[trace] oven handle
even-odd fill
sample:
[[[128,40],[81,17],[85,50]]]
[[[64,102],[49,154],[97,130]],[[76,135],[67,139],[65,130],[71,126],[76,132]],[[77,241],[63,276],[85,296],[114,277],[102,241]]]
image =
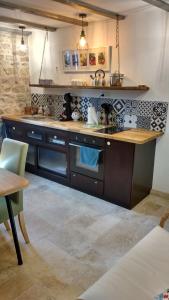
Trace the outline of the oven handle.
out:
[[[81,147],[86,147],[98,149],[98,150],[102,151],[104,150],[99,148],[101,147],[97,146],[88,144],[90,145],[82,144],[78,143],[80,144],[69,143],[69,146],[80,148]]]
[[[100,150],[100,153],[103,152],[103,149],[100,149],[100,148],[93,145],[87,145],[81,144],[69,143],[69,146],[77,147],[78,148],[82,147],[86,147],[94,148]],[[93,146],[94,146],[95,147],[93,147]]]
[[[77,144],[71,143],[69,143],[69,146],[78,147],[78,148],[82,146]]]

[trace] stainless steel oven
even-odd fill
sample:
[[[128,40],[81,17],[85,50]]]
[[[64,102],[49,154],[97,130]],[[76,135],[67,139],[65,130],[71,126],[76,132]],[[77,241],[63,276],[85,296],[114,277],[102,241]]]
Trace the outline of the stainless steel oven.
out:
[[[69,144],[70,150],[70,167],[71,171],[94,178],[98,179],[103,180],[103,165],[104,153],[104,149],[102,146],[80,143],[75,141],[71,141]],[[84,151],[86,147],[91,149],[98,150],[98,159],[97,163],[93,166],[87,164],[82,162],[81,159],[81,148],[82,146]]]

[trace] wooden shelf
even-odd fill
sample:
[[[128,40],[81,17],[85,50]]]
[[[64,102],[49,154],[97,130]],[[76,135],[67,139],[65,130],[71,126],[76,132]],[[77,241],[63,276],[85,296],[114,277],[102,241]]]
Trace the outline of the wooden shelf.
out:
[[[145,85],[131,86],[124,86],[120,87],[116,86],[105,86],[101,87],[95,86],[81,86],[63,85],[46,85],[34,84],[30,84],[30,87],[50,88],[54,88],[71,89],[84,89],[101,90],[117,90],[121,91],[125,90],[130,91],[148,91],[150,89],[149,87]]]

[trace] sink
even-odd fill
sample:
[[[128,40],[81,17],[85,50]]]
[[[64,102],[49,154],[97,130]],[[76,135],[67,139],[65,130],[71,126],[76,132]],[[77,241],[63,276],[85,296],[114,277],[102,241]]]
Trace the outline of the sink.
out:
[[[52,117],[48,117],[37,115],[33,115],[35,116],[25,116],[21,117],[22,119],[33,120],[40,120],[38,121],[45,120],[49,120],[47,121],[51,120],[55,120],[53,116],[53,119]]]

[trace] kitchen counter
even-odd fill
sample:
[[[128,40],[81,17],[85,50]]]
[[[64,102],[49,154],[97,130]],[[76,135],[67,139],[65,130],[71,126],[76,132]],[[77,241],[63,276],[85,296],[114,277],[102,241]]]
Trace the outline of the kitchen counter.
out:
[[[102,129],[107,127],[100,125],[93,128],[88,128],[84,122],[76,122],[72,121],[64,122],[55,121],[54,119],[40,116],[26,116],[8,115],[2,117],[4,121],[6,130],[6,134],[8,138],[15,139],[29,144],[26,167],[27,171],[46,178],[82,191],[127,208],[131,208],[148,195],[152,187],[153,172],[156,143],[156,138],[162,135],[162,133],[138,129],[131,129],[109,134],[102,133]],[[99,150],[99,157],[97,161],[97,167],[88,168],[80,162],[80,146],[89,147]]]
[[[50,117],[34,117],[26,115],[4,115],[0,118],[7,120],[22,122],[29,124],[36,125],[63,130],[71,132],[77,132],[83,134],[91,135],[97,137],[115,140],[138,144],[144,144],[157,138],[163,135],[163,133],[161,132],[157,132],[148,130],[140,129],[130,129],[122,132],[110,134],[106,134],[98,132],[95,131],[101,128],[103,128],[106,126],[101,126],[92,128],[88,128],[85,124],[84,122],[66,121],[67,122],[56,121]]]

